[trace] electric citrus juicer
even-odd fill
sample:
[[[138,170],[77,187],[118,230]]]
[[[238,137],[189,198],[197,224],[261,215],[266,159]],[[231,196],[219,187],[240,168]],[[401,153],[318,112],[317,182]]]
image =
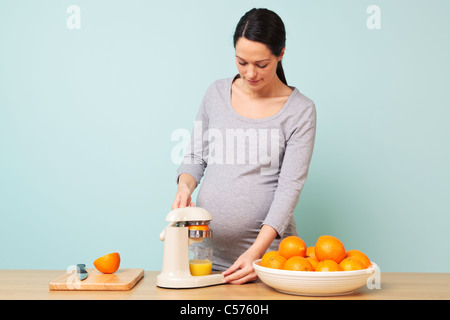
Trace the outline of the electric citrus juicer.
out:
[[[164,243],[163,265],[161,273],[157,276],[156,283],[157,287],[170,288],[189,288],[209,286],[223,283],[224,276],[220,273],[216,273],[204,275],[192,275],[190,269],[189,249],[190,245],[202,242],[204,238],[212,237],[212,232],[209,228],[209,223],[212,219],[211,214],[205,209],[198,207],[186,207],[173,210],[167,214],[165,221],[169,222],[168,226],[161,232],[160,238]]]

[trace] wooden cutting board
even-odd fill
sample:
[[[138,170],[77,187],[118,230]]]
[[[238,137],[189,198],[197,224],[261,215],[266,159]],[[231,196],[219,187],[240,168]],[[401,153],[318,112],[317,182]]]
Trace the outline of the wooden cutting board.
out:
[[[123,291],[132,289],[137,282],[144,276],[144,269],[120,269],[112,274],[104,274],[93,268],[91,269],[86,269],[88,273],[88,277],[84,280],[80,281],[75,271],[71,271],[55,279],[49,283],[49,290],[89,290],[96,291],[94,290],[105,291]]]

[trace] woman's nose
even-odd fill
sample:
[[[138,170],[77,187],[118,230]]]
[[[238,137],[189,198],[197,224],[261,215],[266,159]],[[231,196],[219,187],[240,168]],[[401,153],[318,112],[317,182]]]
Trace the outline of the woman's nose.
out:
[[[255,67],[251,66],[250,65],[247,69],[247,70],[246,74],[248,78],[252,79],[256,76],[256,72]]]

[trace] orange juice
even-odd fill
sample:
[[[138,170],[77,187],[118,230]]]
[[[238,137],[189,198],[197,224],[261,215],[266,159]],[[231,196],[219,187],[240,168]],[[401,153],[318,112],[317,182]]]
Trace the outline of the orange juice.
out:
[[[189,266],[191,275],[196,276],[200,276],[207,275],[211,274],[212,270],[212,263],[210,260],[206,259],[201,260],[199,259],[194,259],[189,261]]]

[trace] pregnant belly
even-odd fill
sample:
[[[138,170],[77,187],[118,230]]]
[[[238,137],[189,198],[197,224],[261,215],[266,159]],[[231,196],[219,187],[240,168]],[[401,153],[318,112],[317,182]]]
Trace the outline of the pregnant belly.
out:
[[[233,245],[244,248],[250,246],[256,238],[269,209],[273,199],[273,192],[265,192],[246,183],[241,183],[223,182],[214,184],[205,178],[199,192],[196,205],[209,211],[213,217],[210,226],[213,231],[213,238],[210,240],[216,248],[222,247],[223,249],[228,248]]]

